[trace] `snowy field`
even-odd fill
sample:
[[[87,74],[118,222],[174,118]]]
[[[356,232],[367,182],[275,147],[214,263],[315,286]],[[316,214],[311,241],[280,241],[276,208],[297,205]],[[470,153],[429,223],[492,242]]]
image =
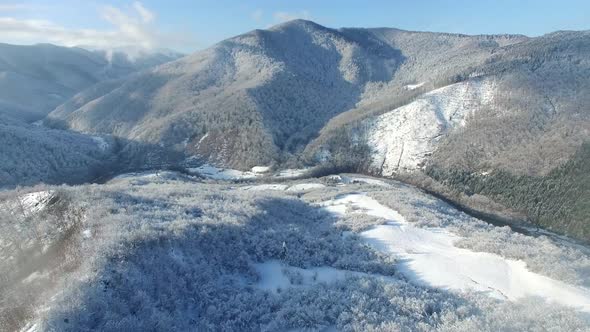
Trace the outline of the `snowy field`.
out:
[[[202,176],[209,179],[218,180],[250,180],[258,178],[269,177],[277,179],[291,179],[300,177],[304,177],[308,170],[309,169],[289,169],[281,170],[275,173],[271,173],[271,168],[268,166],[255,166],[249,171],[243,171],[225,168],[219,168],[209,164],[204,164],[200,166],[188,169],[188,172]]]
[[[251,173],[271,175],[240,183],[208,168],[204,169],[222,180],[192,178],[168,171],[127,174],[102,185],[52,187],[17,195],[5,193],[0,201],[0,247],[3,301],[0,305],[0,330],[44,331],[113,330],[153,330],[162,325],[173,330],[203,330],[278,331],[301,330],[362,331],[585,331],[590,325],[590,294],[588,282],[590,255],[588,248],[544,237],[533,237],[511,232],[508,228],[498,228],[468,216],[437,199],[398,182],[351,174],[293,180],[278,180],[268,168]],[[5,207],[24,209],[24,213],[7,213]]]
[[[419,228],[407,222],[403,216],[364,194],[349,194],[325,203],[326,209],[338,215],[349,213],[362,213],[384,219],[388,223],[379,225],[361,233],[362,237],[375,248],[384,252],[393,254],[401,261],[395,265],[401,273],[414,282],[431,287],[456,291],[472,291],[481,292],[498,299],[515,300],[529,296],[544,298],[550,303],[565,305],[590,313],[590,289],[572,286],[529,271],[524,262],[507,259],[497,255],[472,251],[455,247],[453,243],[459,238],[444,228]]]

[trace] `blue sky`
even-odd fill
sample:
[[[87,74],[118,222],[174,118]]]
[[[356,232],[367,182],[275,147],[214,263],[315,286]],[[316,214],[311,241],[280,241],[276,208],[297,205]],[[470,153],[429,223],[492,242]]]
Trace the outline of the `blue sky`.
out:
[[[410,30],[422,30],[471,34],[518,33],[534,36],[557,30],[590,30],[590,0],[563,0],[559,1],[539,0],[420,0],[408,1],[390,0],[357,1],[343,0],[338,1],[304,0],[297,1],[277,0],[232,1],[228,0],[163,0],[123,1],[119,0],[97,1],[73,0],[52,1],[46,0],[20,1],[0,0],[0,42],[27,44],[41,42],[48,42],[70,46],[83,44],[99,47],[123,47],[133,45],[145,48],[172,48],[186,53],[204,48],[220,40],[257,28],[264,28],[294,18],[306,18],[330,27],[393,27]]]

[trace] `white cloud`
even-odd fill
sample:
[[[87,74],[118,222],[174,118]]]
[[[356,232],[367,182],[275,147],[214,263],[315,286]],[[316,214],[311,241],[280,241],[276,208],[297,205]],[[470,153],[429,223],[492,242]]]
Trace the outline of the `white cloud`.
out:
[[[153,21],[155,18],[155,14],[151,11],[144,7],[141,2],[135,1],[133,4],[133,6],[137,12],[138,12],[142,19],[144,23],[148,23]]]
[[[154,23],[156,15],[145,7],[139,2],[134,2],[132,7],[127,11],[111,6],[104,6],[100,11],[100,17],[110,23],[112,27],[104,30],[88,29],[68,29],[54,22],[43,20],[35,20],[19,19],[12,17],[0,17],[0,41],[22,44],[45,42],[68,46],[82,45],[108,49],[126,47],[149,49],[164,47],[173,47],[177,44],[189,43],[189,38],[185,38],[186,34],[164,34],[157,30]],[[178,35],[182,35],[183,40],[179,39]]]
[[[273,19],[276,23],[280,23],[296,19],[307,19],[307,20],[311,19],[311,17],[310,13],[306,10],[301,10],[303,11],[295,12],[286,12],[282,11],[274,12],[273,15]]]
[[[0,12],[6,12],[23,11],[34,10],[38,8],[39,7],[30,4],[18,3],[8,3],[4,4],[0,4]]]
[[[264,12],[260,9],[258,9],[251,13],[251,18],[255,21],[259,23],[262,21]]]

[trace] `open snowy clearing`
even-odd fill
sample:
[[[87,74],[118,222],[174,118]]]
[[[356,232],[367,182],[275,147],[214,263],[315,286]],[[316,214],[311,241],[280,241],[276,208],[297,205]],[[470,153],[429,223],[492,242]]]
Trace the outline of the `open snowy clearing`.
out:
[[[218,168],[214,166],[207,164],[202,165],[202,166],[188,169],[189,172],[198,174],[207,178],[218,180],[230,180],[249,179],[253,179],[262,175],[263,174],[252,172],[242,171],[231,169],[226,169]]]
[[[271,190],[283,191],[292,192],[304,192],[316,189],[324,188],[325,185],[318,183],[301,183],[295,184],[290,186],[285,184],[263,184],[253,185],[241,187],[242,190],[260,191]]]
[[[233,169],[219,168],[209,164],[205,164],[194,168],[188,168],[189,172],[200,175],[207,178],[217,180],[246,180],[258,178],[266,176],[270,176],[270,167],[264,166],[256,166],[251,169],[251,171],[242,171]],[[286,179],[296,178],[304,176],[308,171],[308,169],[285,169],[271,175],[275,178]]]
[[[441,228],[419,228],[407,222],[403,216],[373,199],[363,194],[354,193],[335,198],[324,203],[325,209],[337,215],[343,216],[349,213],[361,213],[385,219],[387,224],[378,226],[360,234],[368,243],[378,250],[396,255],[402,261],[397,264],[398,270],[415,283],[459,292],[470,291],[482,292],[499,299],[515,300],[531,296],[541,297],[548,301],[572,307],[590,313],[590,290],[570,285],[529,271],[524,262],[507,259],[497,255],[472,251],[455,247],[453,243],[460,238]]]
[[[337,281],[344,280],[349,272],[329,267],[316,267],[308,269],[304,269],[286,265],[276,260],[273,260],[262,263],[254,264],[254,267],[260,278],[255,286],[260,289],[275,292],[292,287],[308,286],[319,283],[331,283]]]

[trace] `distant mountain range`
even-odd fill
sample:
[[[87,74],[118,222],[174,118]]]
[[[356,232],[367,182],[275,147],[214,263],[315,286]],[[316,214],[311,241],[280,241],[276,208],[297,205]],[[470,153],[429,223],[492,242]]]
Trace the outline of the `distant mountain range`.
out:
[[[330,29],[309,21],[295,20],[264,30],[256,30],[221,42],[210,48],[158,66],[148,60],[112,66],[101,53],[38,44],[37,56],[18,57],[21,71],[4,74],[4,85],[15,87],[25,85],[28,89],[0,89],[5,114],[35,120],[50,112],[43,123],[87,135],[116,137],[118,154],[128,163],[180,164],[187,157],[196,156],[216,166],[245,169],[260,165],[277,167],[315,166],[327,173],[332,170],[360,172],[402,178],[467,207],[532,222],[579,238],[590,239],[590,185],[587,173],[579,170],[588,165],[588,150],[584,142],[590,141],[590,31],[563,31],[533,38],[520,35],[469,35],[406,31],[388,28],[365,29],[355,28]],[[9,56],[13,46],[0,47],[0,71]],[[51,68],[39,54],[55,54],[61,62],[51,62]],[[50,81],[55,85],[44,85],[38,82]],[[168,59],[159,55],[158,63]]]
[[[101,81],[125,77],[131,73],[176,59],[181,55],[169,52],[164,53],[156,52],[136,52],[130,53],[126,50],[89,50],[77,47],[70,48],[46,44],[40,44],[27,46],[0,44],[0,115],[9,116],[30,121],[41,119],[56,107],[66,101],[76,93]]]

